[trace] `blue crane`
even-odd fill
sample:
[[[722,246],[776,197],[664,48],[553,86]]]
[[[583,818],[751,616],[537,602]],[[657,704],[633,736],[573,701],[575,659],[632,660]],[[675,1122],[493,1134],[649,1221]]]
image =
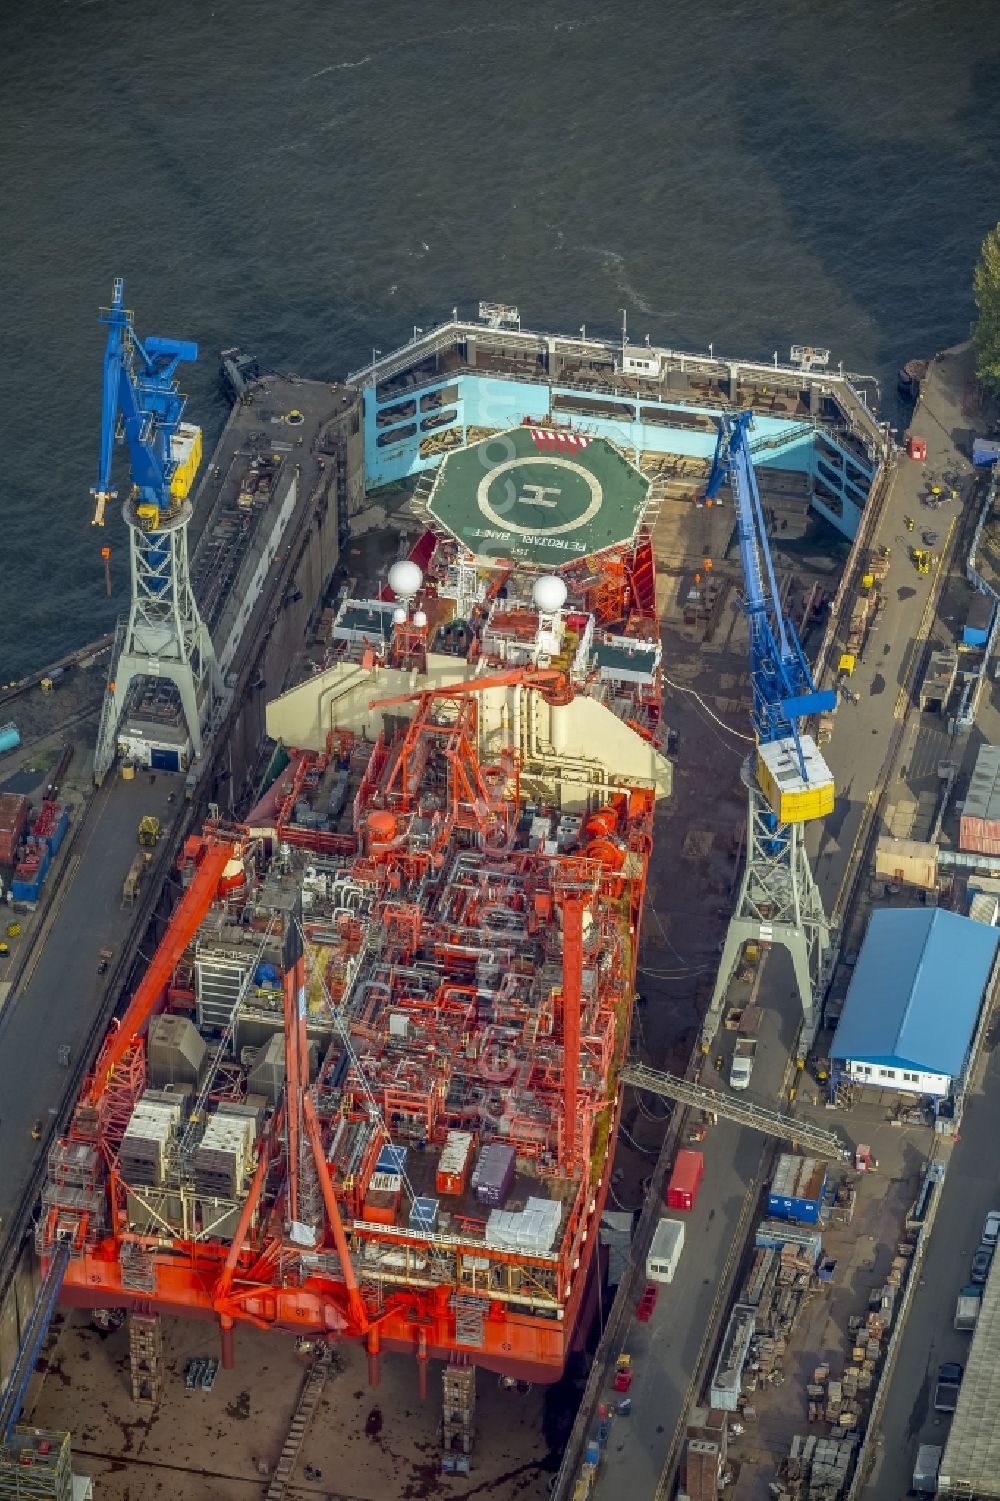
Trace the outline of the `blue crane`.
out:
[[[753,413],[747,411],[736,417],[723,414],[710,475],[704,493],[706,502],[715,500],[724,481],[729,480],[736,510],[738,537],[745,585],[744,607],[749,621],[753,725],[759,747],[791,741],[802,782],[809,783],[828,771],[816,752],[807,757],[797,724],[805,718],[832,711],[836,705],[836,693],[817,690],[793,625],[783,615],[767,536],[749,436]]]
[[[102,423],[98,481],[92,492],[96,503],[94,525],[103,525],[106,506],[117,497],[110,480],[115,442],[124,439],[129,451],[137,514],[149,531],[156,531],[158,518],[171,510],[188,491],[201,455],[200,430],[181,425],[186,399],[179,391],[175,377],[179,363],[198,360],[198,345],[193,342],[152,336],[142,342],[135,333],[132,313],[124,307],[124,278],[115,278],[111,307],[101,310],[99,320],[109,326],[104,358]]]

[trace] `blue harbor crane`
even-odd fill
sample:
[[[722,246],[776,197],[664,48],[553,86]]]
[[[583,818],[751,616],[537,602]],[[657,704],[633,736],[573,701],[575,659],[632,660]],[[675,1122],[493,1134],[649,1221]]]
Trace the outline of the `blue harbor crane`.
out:
[[[742,773],[748,793],[746,863],[737,902],[728,929],[711,1004],[702,1034],[702,1046],[710,1047],[743,945],[780,943],[789,951],[803,1008],[803,1050],[817,1030],[822,993],[828,980],[831,958],[830,930],[804,847],[804,825],[833,811],[834,779],[812,736],[803,730],[803,721],[835,710],[836,693],[817,689],[793,625],[784,617],[752,455],[761,445],[751,443],[752,412],[737,415],[723,414],[705,493],[705,503],[715,501],[727,480],[732,490],[744,583],[743,608],[748,620],[754,750]]]
[[[204,730],[224,687],[209,633],[199,613],[190,579],[187,530],[194,511],[189,496],[202,454],[201,429],[182,420],[186,402],[177,385],[177,366],[198,359],[198,346],[194,342],[152,336],[143,341],[136,335],[132,312],[125,307],[123,278],[115,279],[111,305],[98,315],[108,329],[104,357],[100,454],[93,522],[103,527],[108,506],[117,496],[112,477],[115,446],[123,443],[128,452],[131,485],[122,510],[130,534],[131,598],[129,617],[119,623],[95,760],[95,776],[99,783],[119,754],[152,754],[156,744],[145,726],[128,722],[130,689],[136,678],[169,679],[177,690],[187,734],[162,751],[181,770],[202,751]]]

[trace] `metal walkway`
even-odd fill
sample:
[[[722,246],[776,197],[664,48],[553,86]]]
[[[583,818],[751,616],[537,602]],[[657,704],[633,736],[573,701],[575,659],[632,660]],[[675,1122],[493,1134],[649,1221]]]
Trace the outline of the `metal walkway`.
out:
[[[287,1491],[299,1452],[321,1397],[331,1369],[330,1350],[325,1348],[308,1372],[289,1426],[281,1454],[267,1490],[265,1501],[282,1501]]]
[[[9,1444],[22,1409],[30,1380],[33,1373],[53,1315],[69,1258],[70,1245],[64,1241],[56,1247],[47,1273],[38,1291],[20,1343],[16,1361],[0,1400],[0,1445],[5,1447]]]
[[[786,1139],[820,1156],[847,1162],[853,1156],[850,1146],[837,1132],[827,1130],[748,1100],[739,1099],[732,1094],[719,1092],[679,1077],[652,1069],[640,1064],[626,1064],[620,1074],[623,1082],[685,1105],[706,1111],[769,1135]]]

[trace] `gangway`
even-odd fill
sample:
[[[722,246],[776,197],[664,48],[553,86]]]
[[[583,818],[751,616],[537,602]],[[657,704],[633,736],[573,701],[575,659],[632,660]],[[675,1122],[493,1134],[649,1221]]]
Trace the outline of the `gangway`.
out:
[[[0,1398],[0,1452],[8,1447],[23,1406],[29,1382],[35,1367],[51,1321],[70,1255],[71,1245],[70,1241],[61,1241],[52,1253],[48,1269],[34,1301],[8,1382]]]
[[[623,1068],[620,1076],[623,1082],[684,1105],[700,1109],[769,1135],[786,1139],[819,1156],[846,1162],[852,1159],[852,1150],[840,1134],[755,1103],[637,1063],[628,1063]]]

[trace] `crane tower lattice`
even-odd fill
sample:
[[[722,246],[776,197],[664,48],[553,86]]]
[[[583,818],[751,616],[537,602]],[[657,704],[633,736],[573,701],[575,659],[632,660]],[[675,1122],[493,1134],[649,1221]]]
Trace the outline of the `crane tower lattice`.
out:
[[[120,728],[133,682],[140,677],[167,678],[177,690],[195,757],[201,754],[205,729],[224,686],[208,628],[200,616],[191,582],[188,554],[188,526],[194,511],[189,496],[202,453],[201,429],[182,421],[185,402],[174,375],[180,362],[197,360],[198,348],[193,342],[154,337],[141,341],[135,332],[132,313],[124,306],[124,280],[116,278],[110,307],[101,310],[100,320],[108,326],[104,363],[101,445],[93,524],[103,526],[107,506],[116,499],[111,470],[115,443],[124,442],[129,450],[131,485],[123,510],[130,538],[131,598],[128,618],[119,631],[95,758],[95,776],[99,783],[114,762]]]

